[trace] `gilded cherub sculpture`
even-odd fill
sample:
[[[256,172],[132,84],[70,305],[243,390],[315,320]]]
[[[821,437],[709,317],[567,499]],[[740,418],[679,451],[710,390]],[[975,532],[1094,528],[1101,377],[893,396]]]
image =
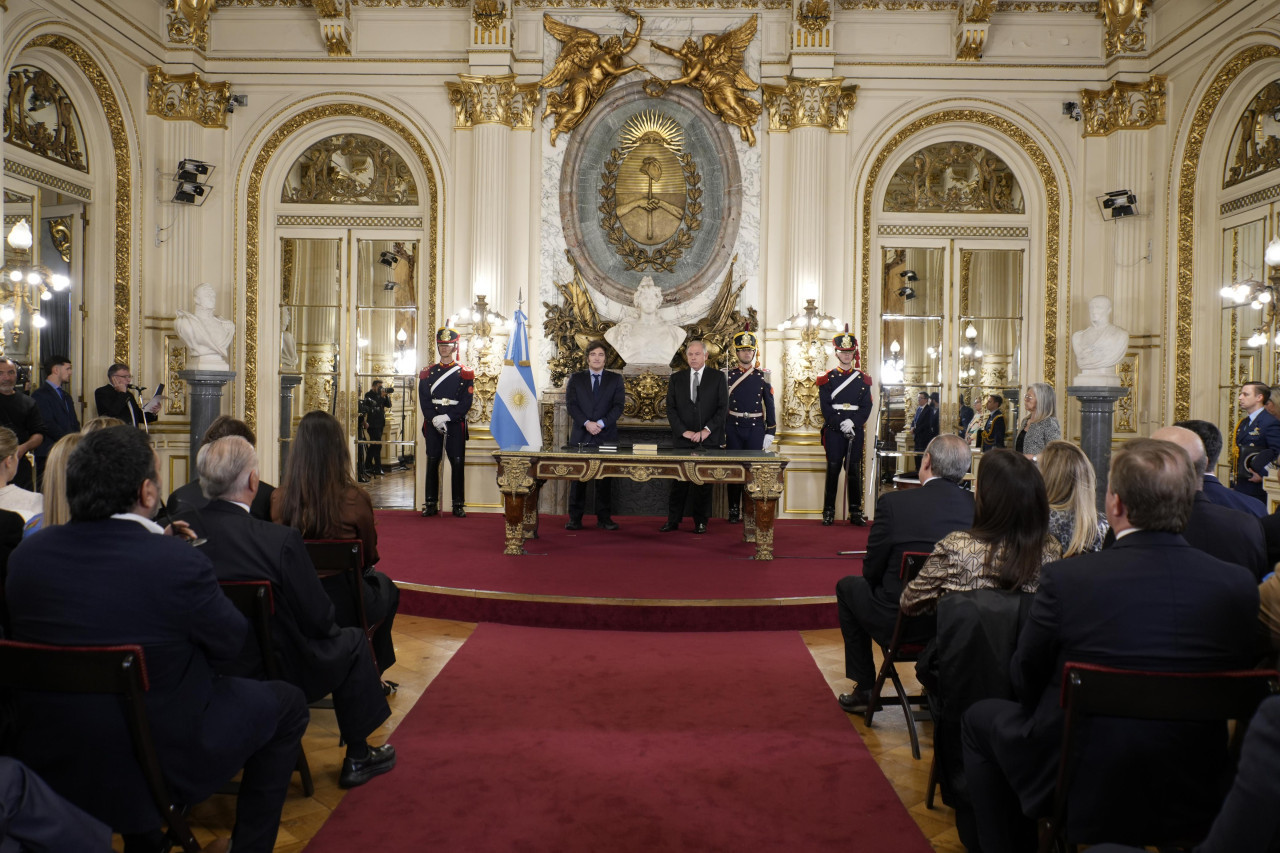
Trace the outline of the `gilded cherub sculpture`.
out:
[[[556,117],[549,140],[554,147],[558,135],[569,133],[579,125],[604,93],[621,77],[645,67],[639,64],[623,66],[620,61],[638,45],[643,27],[643,18],[631,9],[623,7],[620,11],[637,21],[637,28],[633,34],[624,30],[623,37],[611,36],[602,45],[597,34],[556,20],[544,14],[544,25],[547,31],[564,45],[552,71],[537,83],[540,88],[551,89],[564,85],[562,92],[549,92],[542,120],[553,113]]]
[[[702,92],[705,107],[726,123],[740,127],[741,139],[753,147],[756,141],[754,127],[762,112],[761,104],[744,94],[759,88],[758,84],[749,78],[743,69],[743,56],[757,31],[757,17],[753,15],[741,27],[722,34],[704,34],[700,48],[694,38],[687,38],[679,50],[654,43],[655,48],[682,61],[682,76],[672,82],[673,86],[683,84]]]

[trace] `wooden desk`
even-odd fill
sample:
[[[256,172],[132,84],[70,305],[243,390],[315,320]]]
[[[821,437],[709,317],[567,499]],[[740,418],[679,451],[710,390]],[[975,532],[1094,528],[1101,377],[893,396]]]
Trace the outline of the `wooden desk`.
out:
[[[624,478],[644,482],[655,478],[687,481],[697,485],[711,483],[744,484],[743,540],[756,544],[755,560],[773,560],[773,532],[777,501],[782,492],[782,473],[789,461],[772,452],[745,450],[660,450],[655,454],[633,454],[626,445],[611,453],[593,448],[566,450],[538,450],[527,448],[492,452],[497,464],[497,484],[503,500],[506,525],[505,555],[523,555],[523,540],[538,536],[538,490],[545,480],[574,480],[585,482],[602,477]]]

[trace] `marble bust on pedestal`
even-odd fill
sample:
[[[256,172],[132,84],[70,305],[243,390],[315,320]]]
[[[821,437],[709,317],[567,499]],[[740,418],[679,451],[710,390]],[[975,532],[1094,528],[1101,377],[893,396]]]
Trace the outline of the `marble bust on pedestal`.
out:
[[[187,348],[187,369],[225,371],[230,369],[227,356],[235,330],[234,322],[215,316],[216,292],[210,283],[202,283],[194,289],[195,311],[190,313],[178,309],[174,322],[175,329]]]
[[[641,364],[667,365],[685,340],[686,332],[682,327],[664,321],[658,313],[663,301],[663,293],[650,276],[645,276],[633,295],[634,312],[630,318],[622,321],[605,332],[604,337],[628,365]]]
[[[1113,367],[1121,361],[1128,349],[1129,336],[1126,330],[1111,324],[1112,302],[1109,297],[1099,295],[1089,300],[1091,325],[1087,328],[1076,332],[1072,335],[1071,343],[1080,373],[1073,378],[1071,386],[1120,386],[1120,380]]]

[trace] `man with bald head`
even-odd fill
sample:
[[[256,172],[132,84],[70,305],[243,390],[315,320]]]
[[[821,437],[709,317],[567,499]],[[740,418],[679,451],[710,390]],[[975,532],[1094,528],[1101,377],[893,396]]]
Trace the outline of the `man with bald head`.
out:
[[[1179,446],[1188,454],[1196,473],[1198,486],[1190,518],[1181,535],[1191,546],[1224,561],[1239,565],[1249,570],[1259,581],[1267,571],[1266,545],[1261,524],[1256,517],[1244,512],[1215,504],[1204,494],[1204,474],[1207,469],[1207,455],[1202,439],[1194,432],[1178,425],[1157,429],[1151,438],[1170,442]]]

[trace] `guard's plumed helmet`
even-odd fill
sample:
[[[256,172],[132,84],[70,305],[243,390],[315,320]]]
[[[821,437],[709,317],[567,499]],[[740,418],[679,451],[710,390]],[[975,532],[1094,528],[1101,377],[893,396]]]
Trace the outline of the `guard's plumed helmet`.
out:
[[[857,352],[858,348],[858,340],[850,333],[846,331],[835,336],[832,340],[832,344],[837,351],[850,351]]]
[[[734,335],[733,341],[735,349],[757,349],[757,339],[755,334],[749,331],[743,331]]]
[[[436,337],[437,344],[457,344],[460,338],[459,334],[455,329],[448,327],[442,327],[437,330]]]

